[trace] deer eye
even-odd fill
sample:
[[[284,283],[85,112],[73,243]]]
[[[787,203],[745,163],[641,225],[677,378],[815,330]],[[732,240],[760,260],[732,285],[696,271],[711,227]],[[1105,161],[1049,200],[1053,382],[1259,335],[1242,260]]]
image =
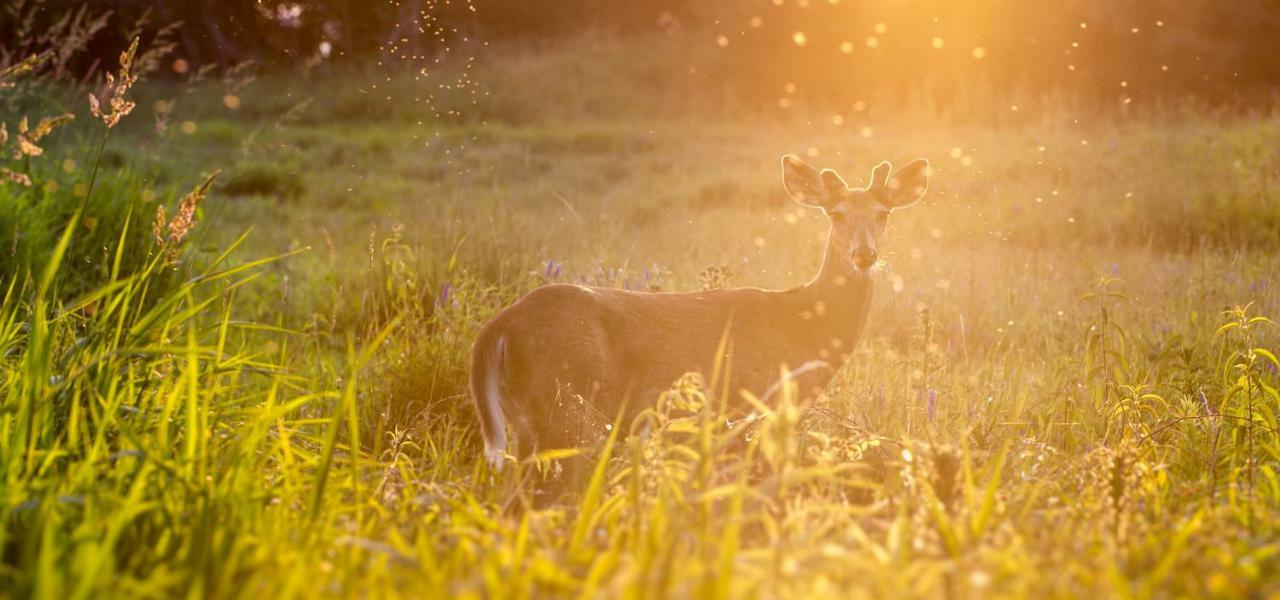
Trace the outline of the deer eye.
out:
[[[844,214],[840,212],[834,212],[830,213],[829,217],[832,223],[840,223],[844,222],[845,218]]]

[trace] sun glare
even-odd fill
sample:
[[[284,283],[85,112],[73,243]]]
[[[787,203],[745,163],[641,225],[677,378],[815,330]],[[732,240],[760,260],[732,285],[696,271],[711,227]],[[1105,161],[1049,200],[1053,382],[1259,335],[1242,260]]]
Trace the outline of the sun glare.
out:
[[[1280,5],[1264,0],[903,2],[899,0],[546,0],[538,2],[483,0],[9,0],[0,14],[0,598],[1280,598],[1280,156]]]

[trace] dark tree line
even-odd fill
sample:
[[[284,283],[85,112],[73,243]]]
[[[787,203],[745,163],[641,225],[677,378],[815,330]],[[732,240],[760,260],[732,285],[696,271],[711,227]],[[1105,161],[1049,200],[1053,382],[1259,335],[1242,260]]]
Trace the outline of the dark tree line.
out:
[[[171,38],[175,55],[192,65],[231,65],[250,60],[268,69],[323,63],[431,57],[453,44],[534,40],[545,42],[591,30],[687,37],[690,44],[723,44],[705,70],[734,88],[768,95],[789,82],[809,94],[847,96],[860,89],[903,92],[922,90],[945,101],[955,90],[983,86],[999,91],[1067,91],[1096,98],[1192,96],[1220,102],[1274,96],[1280,81],[1280,0],[1070,0],[1049,4],[1019,0],[966,2],[879,0],[463,0],[99,0],[7,0],[0,12],[0,66],[40,47],[39,32],[56,31],[64,44],[75,24],[91,24],[110,14],[65,68],[82,73],[97,68],[137,34]]]

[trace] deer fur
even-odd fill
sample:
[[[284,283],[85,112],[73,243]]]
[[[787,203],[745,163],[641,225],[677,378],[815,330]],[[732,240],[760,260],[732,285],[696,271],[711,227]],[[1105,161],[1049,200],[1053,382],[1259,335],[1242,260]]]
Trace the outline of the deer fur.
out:
[[[745,288],[682,293],[642,292],[557,283],[537,288],[496,315],[481,329],[472,349],[471,390],[484,439],[486,460],[498,471],[509,456],[508,423],[514,431],[520,456],[543,450],[581,447],[599,442],[619,413],[628,420],[653,403],[682,373],[711,371],[722,339],[726,339],[732,386],[762,396],[771,392],[781,368],[805,365],[815,387],[824,388],[835,371],[811,368],[815,360],[845,362],[864,328],[872,296],[872,271],[889,212],[917,201],[927,187],[927,163],[920,159],[894,172],[886,161],[874,168],[868,188],[850,189],[834,170],[817,171],[790,154],[782,159],[784,186],[795,202],[823,210],[831,222],[821,269],[809,283],[785,290]]]

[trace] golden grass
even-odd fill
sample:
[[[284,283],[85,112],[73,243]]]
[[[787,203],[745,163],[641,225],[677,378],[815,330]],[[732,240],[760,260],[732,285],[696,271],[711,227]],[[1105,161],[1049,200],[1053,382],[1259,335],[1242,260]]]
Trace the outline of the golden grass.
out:
[[[222,112],[219,119],[260,127],[262,147],[174,144],[157,161],[188,182],[192,170],[249,158],[305,173],[308,186],[295,202],[257,195],[198,203],[219,191],[210,177],[179,204],[178,219],[156,219],[157,247],[127,210],[105,251],[66,261],[90,233],[74,218],[60,222],[50,259],[7,278],[0,316],[0,589],[15,596],[214,596],[689,597],[1263,597],[1280,592],[1271,573],[1280,570],[1276,328],[1265,316],[1280,314],[1275,248],[1273,118],[1196,116],[1070,123],[1065,112],[997,127],[944,127],[925,117],[877,120],[869,138],[816,112],[778,119],[734,114],[679,118],[604,115],[589,123],[564,123],[551,118],[517,125],[495,122],[416,127],[328,122],[322,110],[276,128]],[[520,294],[549,280],[664,289],[799,283],[817,267],[823,223],[782,198],[775,160],[789,150],[857,179],[878,160],[927,157],[936,166],[927,200],[897,216],[882,250],[888,260],[865,338],[821,403],[804,403],[789,386],[750,427],[747,442],[714,411],[724,391],[712,374],[683,378],[637,424],[620,423],[598,448],[589,484],[562,506],[524,510],[518,477],[552,467],[554,452],[500,478],[485,469],[464,389],[466,348],[480,322]],[[104,216],[151,185],[105,167],[99,193],[85,210]],[[94,287],[70,294],[84,265],[106,266]],[[44,160],[93,150],[49,147]],[[184,252],[175,272],[167,248]],[[536,60],[512,68],[537,73]]]

